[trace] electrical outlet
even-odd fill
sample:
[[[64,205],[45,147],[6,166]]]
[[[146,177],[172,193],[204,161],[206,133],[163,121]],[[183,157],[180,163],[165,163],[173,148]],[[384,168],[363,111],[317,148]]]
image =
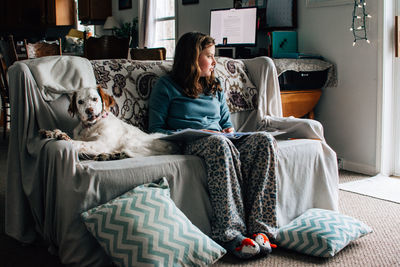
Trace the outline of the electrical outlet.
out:
[[[338,157],[337,159],[338,169],[343,169],[343,159]]]

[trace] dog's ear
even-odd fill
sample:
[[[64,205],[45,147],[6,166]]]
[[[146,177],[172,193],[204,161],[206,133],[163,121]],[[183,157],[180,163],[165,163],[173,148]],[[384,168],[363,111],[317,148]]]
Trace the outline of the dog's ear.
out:
[[[104,92],[100,86],[98,84],[97,89],[99,94],[102,100],[103,104],[107,111],[109,111],[109,108],[115,105],[115,101],[113,97]]]
[[[75,91],[72,96],[71,100],[68,110],[69,114],[70,113],[73,118],[74,116],[77,112],[76,98],[77,93]]]

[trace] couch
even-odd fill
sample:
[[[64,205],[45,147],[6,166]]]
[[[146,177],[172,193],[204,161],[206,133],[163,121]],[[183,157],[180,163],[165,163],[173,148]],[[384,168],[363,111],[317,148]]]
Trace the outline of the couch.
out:
[[[43,239],[48,245],[50,251],[58,255],[62,263],[72,266],[103,266],[111,263],[109,258],[93,236],[88,232],[80,218],[80,213],[110,200],[139,185],[166,177],[171,188],[171,197],[179,209],[204,233],[210,233],[210,217],[212,213],[206,185],[206,172],[204,162],[196,156],[182,155],[166,155],[101,162],[81,159],[68,141],[40,139],[38,129],[60,129],[71,134],[78,121],[67,113],[70,91],[96,83],[115,97],[117,105],[112,111],[119,118],[147,130],[147,101],[152,86],[158,77],[166,73],[173,66],[171,61],[136,61],[124,59],[89,61],[79,57],[61,56],[16,62],[9,70],[11,107],[11,127],[8,160],[6,206],[6,234],[24,243],[32,243]],[[277,214],[279,226],[283,226],[309,208],[338,209],[338,173],[336,155],[323,138],[323,129],[319,122],[307,119],[283,118],[282,113],[277,75],[271,59],[263,57],[236,61],[228,58],[218,58],[216,72],[226,92],[235,128],[240,131],[254,131],[258,129],[282,130],[286,132],[277,139],[277,169],[278,189]]]

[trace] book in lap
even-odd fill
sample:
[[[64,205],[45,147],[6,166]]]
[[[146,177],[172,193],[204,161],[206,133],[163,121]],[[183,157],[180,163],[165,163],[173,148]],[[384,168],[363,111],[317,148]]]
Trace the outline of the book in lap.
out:
[[[202,138],[213,135],[223,135],[232,140],[238,140],[254,133],[256,132],[236,132],[232,133],[212,132],[202,130],[190,129],[183,129],[185,130],[178,131],[173,133],[173,134],[159,138],[162,140],[180,142],[189,142]],[[282,131],[274,131],[273,132],[269,132],[272,136],[276,136],[286,133]]]

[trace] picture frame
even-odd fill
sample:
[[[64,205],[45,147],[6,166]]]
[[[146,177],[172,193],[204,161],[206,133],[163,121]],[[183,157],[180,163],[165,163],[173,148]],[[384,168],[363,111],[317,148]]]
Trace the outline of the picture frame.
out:
[[[130,9],[132,8],[132,0],[118,0],[119,6],[119,10]]]
[[[259,29],[262,29],[270,31],[285,30],[292,30],[297,28],[297,0],[266,0],[268,1],[260,0],[249,1],[243,0],[233,0],[233,8],[245,8],[249,7],[248,4],[254,4],[258,7],[257,14]]]
[[[395,37],[394,35],[395,43],[395,57],[400,57],[400,16],[395,16]]]
[[[265,28],[270,31],[285,30],[293,30],[297,28],[297,0],[268,0],[266,6],[264,18],[261,20],[265,20]],[[261,14],[261,9],[260,12],[260,17],[262,17]]]
[[[182,5],[197,4],[199,3],[199,0],[182,0]]]
[[[265,2],[264,0],[233,0],[233,7],[236,8],[250,7],[254,7],[255,6],[260,7],[264,6]]]
[[[306,0],[306,6],[309,7],[320,7],[333,6],[346,5],[353,4],[354,2],[354,0]]]

